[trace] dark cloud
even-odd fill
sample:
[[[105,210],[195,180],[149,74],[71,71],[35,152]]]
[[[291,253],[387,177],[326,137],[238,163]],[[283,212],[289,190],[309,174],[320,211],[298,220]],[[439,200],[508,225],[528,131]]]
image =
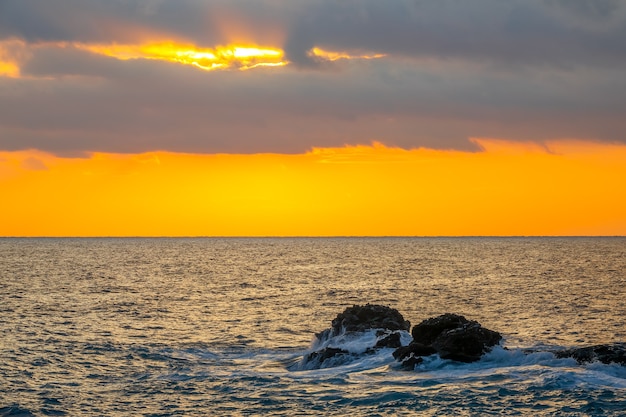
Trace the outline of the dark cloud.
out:
[[[545,0],[544,3],[549,6],[555,8],[571,13],[583,20],[593,20],[601,22],[609,21],[616,14],[620,12],[620,4],[621,0]]]
[[[36,0],[3,0],[0,7],[0,37],[15,36],[33,41],[130,42],[148,36],[178,36],[209,46],[230,41],[236,34],[256,39],[258,43],[277,41],[276,32],[284,32],[282,41],[290,59],[301,65],[312,64],[308,51],[315,46],[336,50],[358,50],[413,57],[457,58],[513,65],[625,65],[626,58],[626,3],[619,0],[384,0],[313,0],[298,2],[282,0],[209,0],[58,0],[51,2]]]
[[[469,137],[493,137],[538,141],[557,138],[575,138],[625,142],[626,87],[620,70],[563,72],[543,70],[492,73],[487,67],[462,63],[416,65],[409,61],[378,60],[350,62],[335,71],[298,71],[285,67],[242,72],[230,71],[206,73],[189,66],[150,60],[121,61],[75,49],[37,48],[32,59],[22,69],[26,78],[0,78],[0,149],[36,148],[59,153],[90,151],[132,152],[167,150],[187,152],[286,152],[303,152],[315,146],[338,146],[376,141],[408,148],[420,147],[474,149]]]
[[[625,3],[620,1],[500,0],[455,1],[451,0],[363,0],[290,2],[275,0],[244,1],[64,0],[49,2],[30,0],[0,0],[0,40],[19,38],[29,42],[0,45],[0,57],[7,56],[20,64],[22,78],[0,77],[0,149],[13,150],[35,148],[62,154],[78,154],[91,151],[134,152],[161,150],[188,152],[302,152],[314,147],[377,142],[409,148],[475,149],[470,137],[495,137],[516,140],[582,139],[626,143],[626,80],[624,69],[626,44]],[[294,66],[253,70],[204,72],[190,66],[144,59],[122,61],[82,50],[70,43],[141,42],[155,34],[190,39],[208,47],[238,37],[277,41],[277,32]],[[330,50],[387,54],[385,59],[344,61],[321,66],[308,53],[315,46]],[[54,41],[71,42],[59,46]]]
[[[290,8],[279,7],[280,2],[258,0],[254,2],[237,0],[202,1],[194,0],[57,0],[53,2],[37,0],[4,0],[0,5],[0,37],[18,37],[31,42],[111,42],[124,43],[157,39],[164,37],[187,39],[208,46],[232,41],[233,31],[243,31],[245,35],[256,38],[257,42],[269,41],[279,25],[288,20],[283,13]]]
[[[286,47],[290,59],[303,65],[312,64],[306,52],[313,46],[344,50],[364,50],[413,57],[455,58],[512,65],[626,65],[626,2],[600,1],[477,0],[469,1],[447,0],[368,0],[339,2],[330,0],[317,2],[290,24]]]

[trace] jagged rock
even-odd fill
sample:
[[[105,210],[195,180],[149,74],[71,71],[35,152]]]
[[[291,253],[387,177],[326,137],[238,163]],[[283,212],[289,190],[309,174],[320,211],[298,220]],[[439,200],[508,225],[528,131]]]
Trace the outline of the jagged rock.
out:
[[[372,341],[370,346],[366,346],[364,350],[359,350],[358,354],[372,354],[382,347],[397,348],[402,345],[400,331],[410,331],[410,322],[405,320],[398,310],[382,305],[367,304],[362,306],[356,305],[347,308],[332,321],[330,328],[316,334],[318,350],[304,356],[299,367],[304,368],[334,366],[342,360],[341,356],[357,356],[343,349],[329,346],[342,346],[346,338],[359,338],[361,333],[376,329],[376,342]]]
[[[447,313],[437,317],[427,319],[414,326],[411,333],[414,341],[426,345],[431,345],[440,334],[445,331],[463,327],[472,323],[464,317],[460,315],[449,313]]]
[[[375,348],[397,348],[401,347],[401,338],[399,333],[395,332],[382,338],[378,339],[374,347]]]
[[[410,322],[405,320],[402,315],[398,310],[382,305],[367,304],[363,306],[356,305],[347,308],[334,319],[330,331],[330,337],[335,336],[345,332],[360,332],[372,329],[385,329],[393,331],[398,330],[404,330],[408,331],[410,328]]]
[[[313,352],[305,356],[304,360],[308,363],[309,362],[317,361],[321,364],[326,360],[333,358],[338,355],[347,355],[350,353],[345,350],[337,348],[328,347],[317,351]]]
[[[409,360],[414,361],[412,358],[430,355],[436,353],[442,358],[465,362],[471,362],[479,360],[482,355],[499,343],[502,337],[499,333],[482,327],[478,322],[467,320],[464,316],[448,313],[443,315],[423,321],[412,329],[413,340],[408,346],[398,348],[394,353],[394,357],[399,361],[403,362]]]
[[[428,356],[438,352],[430,345],[425,345],[418,342],[413,342],[406,346],[400,347],[393,352],[394,358],[399,361],[403,361],[408,358],[412,355],[417,357]]]
[[[317,340],[314,345],[318,349],[306,355],[290,369],[296,370],[322,368],[340,365],[360,356],[374,353],[382,348],[394,347],[393,357],[400,362],[402,368],[411,370],[424,361],[423,357],[438,354],[441,358],[463,362],[475,362],[503,340],[501,334],[483,327],[478,322],[469,320],[460,315],[448,313],[437,317],[427,319],[412,328],[411,334],[414,340],[407,346],[402,345],[402,334],[410,329],[410,325],[397,310],[385,306],[368,304],[363,306],[355,305],[346,309],[333,320],[330,328],[316,334]],[[613,343],[553,352],[558,358],[573,358],[580,363],[585,363],[597,361],[607,364],[614,363],[626,366],[626,342]],[[375,342],[371,333],[364,333],[371,330],[377,330]],[[350,347],[353,341],[358,341],[359,348]],[[350,351],[336,346],[349,347]],[[368,346],[362,347],[364,339]]]
[[[410,322],[405,320],[402,315],[398,310],[382,305],[367,304],[363,306],[357,305],[347,308],[334,319],[332,321],[330,328],[316,334],[317,340],[325,340],[339,335],[344,333],[361,332],[372,329],[380,329],[392,331],[401,330],[409,331],[410,327]]]
[[[559,358],[566,358],[570,357],[575,359],[578,363],[587,363],[597,361],[607,364],[616,363],[626,367],[626,343],[615,343],[613,344],[605,344],[588,347],[576,348],[555,352],[555,356]]]
[[[473,362],[479,360],[483,354],[491,350],[492,347],[498,344],[502,337],[499,333],[484,328],[479,324],[474,322],[468,326],[444,331],[435,340],[432,345],[442,359],[449,359],[464,362]]]
[[[415,366],[420,364],[423,362],[423,358],[418,356],[415,356],[411,354],[410,356],[404,359],[401,363],[402,368],[406,370],[411,370],[411,371],[415,369]]]

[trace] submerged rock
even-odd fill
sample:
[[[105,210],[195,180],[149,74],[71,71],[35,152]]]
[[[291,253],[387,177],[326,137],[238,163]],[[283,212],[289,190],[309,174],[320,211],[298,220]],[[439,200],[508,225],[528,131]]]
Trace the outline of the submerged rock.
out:
[[[437,353],[436,349],[430,345],[425,345],[418,342],[412,341],[408,346],[404,346],[400,347],[393,352],[393,355],[396,360],[403,361],[410,356],[414,356],[418,357],[429,356],[433,354]]]
[[[626,343],[612,343],[580,348],[576,348],[555,352],[555,356],[559,358],[574,358],[579,363],[587,363],[597,361],[607,364],[616,363],[626,367]]]
[[[314,351],[304,357],[304,361],[308,363],[316,362],[321,365],[325,361],[329,359],[333,358],[339,355],[347,355],[351,354],[346,350],[337,348],[328,347],[318,351]]]
[[[414,363],[420,363],[415,358],[426,356],[437,353],[441,358],[464,362],[473,362],[479,360],[483,354],[488,352],[502,340],[500,333],[482,327],[478,322],[467,320],[464,316],[448,313],[443,315],[425,320],[413,328],[412,332],[413,340],[408,346],[398,348],[394,353],[394,357],[403,364],[404,368],[412,368]]]
[[[383,347],[392,348],[397,348],[402,347],[400,334],[396,332],[391,333],[387,333],[383,332],[382,334],[379,334],[379,336],[385,336],[378,339],[374,347],[375,348],[385,348]]]

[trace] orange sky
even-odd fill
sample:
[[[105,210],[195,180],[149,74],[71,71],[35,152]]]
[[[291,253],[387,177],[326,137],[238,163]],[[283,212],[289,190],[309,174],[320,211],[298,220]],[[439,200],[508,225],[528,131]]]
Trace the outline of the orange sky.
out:
[[[222,0],[171,3],[140,0],[133,2],[0,0],[0,236],[366,236],[626,235],[626,56],[620,48],[626,23],[626,2],[595,13],[575,2],[511,1],[452,2],[388,0],[384,2],[273,1],[241,2]]]
[[[626,146],[575,142],[551,142],[546,149],[538,145],[480,139],[483,152],[404,150],[381,145],[315,149],[305,154],[199,155],[158,152],[139,154],[94,154],[89,158],[63,158],[36,151],[0,152],[0,185],[3,203],[0,207],[0,236],[281,236],[306,235],[626,235]]]

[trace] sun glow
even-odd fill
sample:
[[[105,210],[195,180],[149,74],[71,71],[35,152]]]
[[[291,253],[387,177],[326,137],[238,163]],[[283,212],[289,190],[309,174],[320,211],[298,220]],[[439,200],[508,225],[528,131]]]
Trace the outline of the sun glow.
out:
[[[77,48],[87,50],[94,53],[110,56],[121,60],[140,59],[148,59],[169,61],[194,66],[203,70],[232,69],[245,70],[265,66],[285,66],[284,54],[280,49],[269,47],[262,47],[250,45],[236,45],[218,46],[214,48],[200,48],[193,45],[168,42],[133,45],[112,44],[108,45],[98,44],[75,44]]]
[[[0,76],[17,77],[19,77],[20,73],[19,67],[15,64],[11,62],[4,62],[0,60]]]
[[[225,70],[248,70],[261,67],[279,67],[289,65],[288,61],[283,50],[275,47],[250,44],[234,44],[211,47],[200,47],[190,43],[171,41],[162,41],[139,44],[125,44],[115,43],[107,44],[71,42],[42,42],[30,44],[22,40],[0,41],[0,76],[9,77],[21,77],[20,67],[23,62],[27,61],[35,50],[45,48],[74,48],[96,54],[108,56],[121,60],[132,60],[141,59],[166,61],[195,67],[204,71]],[[329,51],[315,46],[309,53],[311,57],[326,61],[353,60],[366,60],[384,58],[385,54],[363,53],[340,51]]]
[[[0,77],[4,76],[7,77],[12,77],[16,78],[20,76],[20,70],[19,61],[25,58],[24,54],[25,42],[14,39],[10,39],[8,40],[0,40]]]
[[[170,42],[163,42],[140,45],[133,45],[113,44],[109,45],[95,44],[75,44],[77,48],[123,60],[136,59],[146,59],[163,60],[193,66],[208,71],[220,69],[231,69],[246,70],[259,67],[284,66],[288,64],[283,50],[277,48],[239,45],[218,46],[214,48],[202,48],[188,44],[181,44]],[[314,57],[328,61],[370,59],[378,59],[386,56],[383,54],[354,54],[346,52],[329,51],[316,47],[311,50],[310,54]]]
[[[348,52],[329,51],[316,47],[310,50],[310,55],[314,57],[321,58],[328,61],[335,61],[345,59],[349,60],[362,59],[368,59],[366,60],[383,58],[387,55],[383,54],[352,54]]]
[[[95,154],[88,158],[61,158],[35,151],[0,152],[0,186],[5,204],[0,205],[0,236],[123,236],[326,235],[626,235],[626,195],[622,192],[626,169],[626,146],[568,142],[551,143],[548,148],[530,144],[480,140],[482,152],[441,151],[424,149],[407,150],[381,145],[315,149],[306,154],[200,155],[159,152],[140,154]]]

